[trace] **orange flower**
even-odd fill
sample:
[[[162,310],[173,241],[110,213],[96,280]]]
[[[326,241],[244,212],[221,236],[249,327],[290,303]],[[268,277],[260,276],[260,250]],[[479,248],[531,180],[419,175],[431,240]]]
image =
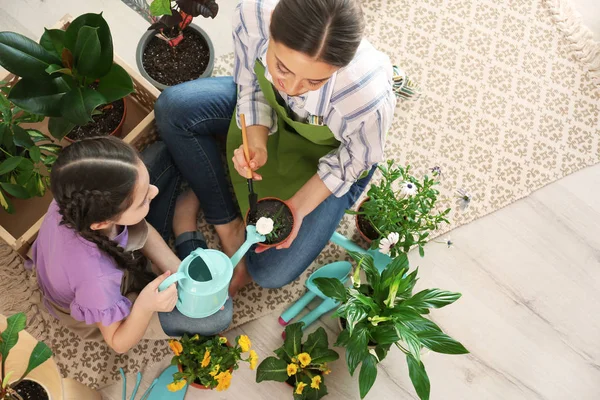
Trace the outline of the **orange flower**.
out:
[[[170,340],[169,342],[169,346],[175,355],[175,356],[179,356],[182,353],[183,349],[182,345],[179,341],[175,340]]]

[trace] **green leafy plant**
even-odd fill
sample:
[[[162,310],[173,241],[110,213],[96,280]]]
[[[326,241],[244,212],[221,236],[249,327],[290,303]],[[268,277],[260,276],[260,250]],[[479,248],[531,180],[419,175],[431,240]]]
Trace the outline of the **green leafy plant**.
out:
[[[7,319],[7,328],[1,333],[0,338],[1,371],[0,378],[1,385],[0,390],[0,400],[23,400],[21,396],[15,391],[15,387],[33,370],[50,358],[52,355],[50,348],[42,342],[38,342],[30,355],[27,367],[21,377],[13,383],[8,384],[13,371],[6,371],[6,360],[9,355],[11,349],[17,344],[19,332],[25,328],[26,322],[26,317],[24,313],[17,313]]]
[[[158,37],[168,42],[170,46],[175,47],[183,40],[183,30],[192,22],[193,18],[201,15],[206,18],[210,17],[214,19],[218,13],[219,7],[215,0],[153,0],[149,8],[153,23],[148,30],[158,30]]]
[[[21,78],[12,89],[8,98],[17,106],[33,114],[49,117],[49,131],[56,139],[61,139],[76,126],[83,126],[93,121],[92,116],[101,113],[113,102],[122,98],[133,92],[133,82],[127,72],[120,65],[113,63],[113,50],[112,37],[108,25],[101,14],[83,14],[68,25],[67,30],[53,29],[46,29],[40,40],[39,44],[24,36],[13,32],[0,32],[0,65]]]
[[[420,255],[424,255],[424,246],[431,231],[438,229],[441,223],[450,223],[445,217],[451,212],[450,208],[436,213],[435,208],[439,193],[434,187],[439,184],[439,169],[433,169],[433,179],[425,175],[422,181],[410,174],[410,165],[403,167],[394,165],[394,161],[390,160],[385,164],[379,165],[378,168],[382,175],[382,180],[377,184],[372,184],[368,192],[368,198],[357,212],[348,209],[347,213],[358,215],[360,226],[360,220],[366,222],[374,231],[370,234],[364,232],[372,240],[371,249],[377,249],[394,257],[403,252],[408,252],[412,246],[418,246]]]
[[[232,376],[232,371],[238,369],[238,361],[244,361],[249,362],[250,368],[254,369],[258,361],[258,357],[255,351],[251,349],[251,340],[245,335],[237,336],[235,346],[229,345],[226,338],[221,336],[202,337],[196,334],[190,338],[185,334],[181,340],[170,340],[169,345],[175,355],[172,359],[171,364],[180,366],[180,371],[173,375],[173,382],[167,386],[170,391],[179,391],[188,383],[196,383],[211,389],[216,388],[217,392],[228,389]],[[241,357],[244,352],[249,352],[248,358]]]
[[[320,399],[328,393],[323,377],[331,372],[326,364],[336,360],[340,357],[335,350],[329,349],[328,339],[325,330],[321,327],[312,333],[308,335],[306,342],[302,343],[302,330],[303,322],[298,322],[287,326],[285,330],[285,339],[282,346],[274,351],[277,357],[268,357],[258,366],[256,380],[258,382],[269,380],[281,382],[287,382],[294,387],[293,396],[295,400],[310,399]]]
[[[409,274],[409,262],[406,254],[402,253],[393,259],[381,273],[375,266],[371,255],[348,252],[357,264],[355,272],[363,270],[368,281],[362,283],[356,278],[352,287],[346,288],[338,279],[318,278],[313,281],[325,295],[341,303],[334,316],[345,319],[346,326],[337,339],[336,345],[345,347],[347,364],[351,376],[361,364],[359,379],[360,397],[364,398],[376,380],[377,372],[377,364],[385,358],[393,344],[405,354],[411,380],[420,399],[429,399],[430,382],[420,356],[421,349],[425,347],[435,352],[449,354],[465,354],[469,351],[460,343],[444,333],[439,326],[425,317],[431,308],[440,308],[453,303],[460,298],[461,294],[437,289],[425,289],[413,295],[413,290],[417,280],[418,268]],[[375,356],[369,350],[369,346],[374,346]]]
[[[51,138],[36,129],[22,127],[21,124],[40,122],[44,117],[30,113],[16,106],[7,99],[11,89],[7,82],[0,82],[0,204],[4,210],[10,213],[14,213],[14,207],[9,196],[24,199],[44,195],[49,184],[49,178],[47,172],[55,161],[62,146],[51,143]]]

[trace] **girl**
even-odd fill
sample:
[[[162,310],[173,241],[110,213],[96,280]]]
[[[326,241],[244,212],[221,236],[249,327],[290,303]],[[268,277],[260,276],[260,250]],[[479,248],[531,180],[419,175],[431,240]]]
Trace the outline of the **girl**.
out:
[[[387,56],[376,50],[363,36],[365,24],[358,0],[242,0],[234,12],[233,35],[235,49],[234,76],[196,80],[172,87],[162,92],[155,106],[159,130],[176,163],[200,200],[208,223],[214,224],[225,251],[231,254],[244,239],[243,222],[229,192],[228,180],[218,152],[217,141],[226,136],[231,179],[243,216],[248,207],[245,173],[247,167],[254,171],[255,189],[260,197],[272,196],[287,199],[295,213],[296,221],[289,239],[276,249],[249,253],[236,269],[230,289],[230,296],[252,279],[267,289],[280,287],[296,279],[323,250],[347,209],[353,205],[368,184],[376,164],[384,158],[385,135],[391,125],[396,102],[393,90],[393,68]],[[249,167],[243,155],[238,117],[241,112],[246,115],[250,157]]]
[[[107,344],[118,353],[126,352],[143,338],[158,339],[190,333],[214,334],[225,329],[231,321],[232,307],[230,299],[222,311],[203,319],[189,319],[175,309],[178,288],[174,285],[159,293],[158,285],[179,267],[180,261],[198,246],[206,246],[200,234],[195,231],[194,216],[188,212],[197,208],[197,200],[193,194],[182,194],[174,209],[180,178],[163,143],[157,142],[145,151],[142,160],[131,146],[113,136],[79,141],[63,149],[51,171],[51,187],[54,197],[32,250],[32,257],[45,303],[53,314],[86,339],[104,338]],[[164,240],[169,238],[172,219],[176,237],[177,256],[173,253]],[[138,253],[146,257],[161,276],[156,277]],[[161,230],[161,235],[153,226]]]

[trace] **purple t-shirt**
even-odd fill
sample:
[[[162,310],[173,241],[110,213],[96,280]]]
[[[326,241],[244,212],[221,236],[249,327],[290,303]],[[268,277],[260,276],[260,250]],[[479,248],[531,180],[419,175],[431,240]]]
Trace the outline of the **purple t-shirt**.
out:
[[[129,315],[133,303],[121,294],[121,284],[123,273],[112,258],[100,250],[97,245],[79,236],[75,231],[61,224],[62,217],[54,200],[50,205],[32,249],[32,261],[37,271],[38,282],[46,298],[62,308],[69,309],[74,319],[90,324],[100,322],[105,326],[124,319]],[[125,226],[122,231],[114,240],[123,247],[128,243],[128,230]]]

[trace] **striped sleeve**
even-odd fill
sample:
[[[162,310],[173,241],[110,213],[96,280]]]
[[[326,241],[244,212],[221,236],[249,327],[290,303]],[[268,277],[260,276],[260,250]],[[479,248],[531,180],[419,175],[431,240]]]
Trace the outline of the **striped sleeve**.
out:
[[[268,23],[270,16],[270,8],[263,5],[263,0],[244,0],[235,9],[233,20],[234,66],[233,76],[238,88],[237,113],[238,126],[240,125],[239,114],[244,113],[247,126],[260,125],[267,127],[272,132],[277,129],[277,116],[266,100],[259,86],[254,70],[255,61],[260,57],[268,42]]]

